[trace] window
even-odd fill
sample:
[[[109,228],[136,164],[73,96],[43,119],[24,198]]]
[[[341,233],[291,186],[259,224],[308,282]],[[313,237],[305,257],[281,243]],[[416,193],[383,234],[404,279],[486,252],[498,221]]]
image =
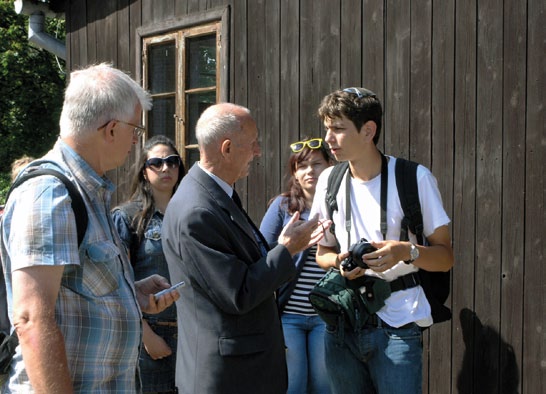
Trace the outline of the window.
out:
[[[191,20],[192,25],[184,28],[184,20],[169,29],[164,27],[160,33],[143,28],[138,30],[142,40],[142,79],[144,87],[152,94],[153,108],[144,115],[144,123],[148,131],[145,139],[160,134],[165,135],[175,141],[187,169],[195,162],[199,160],[199,154],[195,132],[196,122],[202,112],[209,106],[221,100],[227,102],[227,80],[226,65],[227,43],[222,43],[222,27],[226,12],[222,12],[219,19],[195,25],[195,18]]]

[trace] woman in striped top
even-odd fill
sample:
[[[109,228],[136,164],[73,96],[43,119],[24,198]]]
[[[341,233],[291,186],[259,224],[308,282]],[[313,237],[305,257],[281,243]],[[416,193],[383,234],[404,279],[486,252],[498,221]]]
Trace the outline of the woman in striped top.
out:
[[[325,325],[315,312],[308,299],[309,292],[317,281],[324,275],[324,271],[316,264],[316,245],[294,256],[294,262],[298,271],[298,276],[279,290],[278,299],[287,349],[286,353],[289,379],[288,394],[312,393],[317,394],[329,393],[324,354],[324,335]],[[301,218],[307,220],[312,203],[318,178],[322,171],[333,163],[321,137],[296,142],[290,145],[292,152],[289,158],[287,190],[272,200],[260,226],[261,231],[270,245],[274,246],[282,229],[296,211],[300,212]]]

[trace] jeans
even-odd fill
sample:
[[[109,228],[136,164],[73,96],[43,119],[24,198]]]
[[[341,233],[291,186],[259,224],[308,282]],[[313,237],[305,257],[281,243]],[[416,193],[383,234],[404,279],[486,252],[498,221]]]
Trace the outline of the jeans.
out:
[[[282,313],[282,322],[285,339],[285,343],[287,347],[286,354],[289,384],[287,394],[303,394],[307,393],[320,394],[330,394],[327,376],[325,360],[324,341],[325,324],[317,315],[309,316],[287,313]]]
[[[420,394],[422,390],[422,350],[421,329],[415,324],[411,324],[409,328],[375,327],[366,327],[358,331],[328,326],[326,330],[325,341],[326,353],[330,383],[333,393],[353,394]]]

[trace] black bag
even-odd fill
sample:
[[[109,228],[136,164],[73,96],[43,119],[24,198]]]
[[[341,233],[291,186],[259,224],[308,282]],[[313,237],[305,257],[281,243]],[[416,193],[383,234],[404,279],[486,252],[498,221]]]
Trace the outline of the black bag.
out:
[[[78,245],[81,245],[88,225],[88,215],[86,207],[82,197],[75,185],[65,175],[54,169],[38,167],[42,164],[50,161],[38,160],[29,165],[23,174],[17,178],[10,188],[6,196],[6,203],[10,195],[13,190],[29,179],[39,176],[48,175],[54,176],[61,180],[65,186],[72,200],[71,204],[75,214],[76,225],[77,229]],[[7,374],[14,354],[19,343],[17,334],[15,331],[10,335],[0,331],[0,374]],[[7,305],[7,300],[0,300],[3,305]]]
[[[395,167],[395,175],[399,197],[404,214],[401,226],[400,241],[408,241],[408,230],[415,234],[418,244],[425,245],[426,241],[423,235],[423,223],[417,183],[417,163],[397,157]],[[434,324],[451,319],[451,310],[444,305],[449,295],[450,289],[450,272],[431,272],[420,269],[418,272],[420,283],[424,290],[428,301],[431,307],[431,312]],[[343,178],[348,168],[348,162],[342,162],[335,166],[329,176],[326,195],[326,205],[329,213],[331,219],[333,212],[338,210],[336,197]],[[334,225],[332,224],[329,230],[334,234]]]

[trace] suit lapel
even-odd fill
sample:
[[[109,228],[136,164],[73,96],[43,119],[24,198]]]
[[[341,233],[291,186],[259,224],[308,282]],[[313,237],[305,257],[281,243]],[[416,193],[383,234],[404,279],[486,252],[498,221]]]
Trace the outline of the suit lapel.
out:
[[[252,228],[242,211],[237,206],[231,198],[213,179],[196,164],[189,171],[188,176],[192,176],[211,196],[222,210],[227,214],[232,222],[243,231],[259,250],[259,246],[254,235]]]

